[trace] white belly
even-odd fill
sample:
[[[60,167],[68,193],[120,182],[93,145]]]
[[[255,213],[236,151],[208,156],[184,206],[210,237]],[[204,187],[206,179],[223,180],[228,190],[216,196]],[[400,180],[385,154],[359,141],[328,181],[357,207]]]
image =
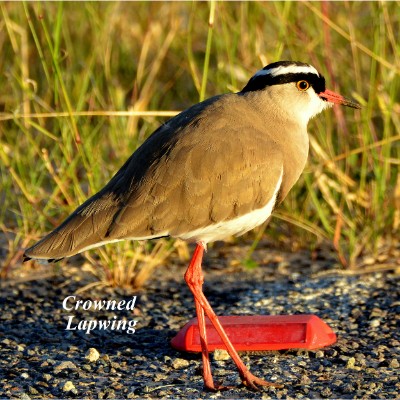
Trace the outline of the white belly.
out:
[[[236,235],[237,236],[243,234],[260,225],[268,219],[271,214],[276,201],[276,198],[282,182],[283,170],[282,172],[273,195],[269,202],[264,207],[252,211],[252,212],[230,220],[220,222],[179,235],[179,238],[184,240],[200,242],[206,243],[224,239],[230,236]]]

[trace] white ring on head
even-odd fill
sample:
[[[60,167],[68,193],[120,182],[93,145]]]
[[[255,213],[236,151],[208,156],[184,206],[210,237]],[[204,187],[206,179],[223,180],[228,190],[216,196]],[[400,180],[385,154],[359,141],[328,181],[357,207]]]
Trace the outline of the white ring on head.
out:
[[[294,65],[280,66],[269,69],[263,69],[258,71],[254,76],[270,75],[273,77],[281,75],[289,74],[304,73],[311,73],[320,76],[318,72],[313,66],[309,65],[301,65],[301,66],[293,64]]]

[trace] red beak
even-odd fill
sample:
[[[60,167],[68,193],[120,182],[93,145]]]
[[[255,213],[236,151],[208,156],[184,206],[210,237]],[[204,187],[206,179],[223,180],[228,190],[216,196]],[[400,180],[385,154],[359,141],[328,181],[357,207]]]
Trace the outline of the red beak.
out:
[[[325,100],[333,103],[340,104],[350,107],[358,109],[362,108],[360,107],[362,106],[358,103],[341,95],[336,93],[329,90],[325,90],[325,91],[318,94],[321,98]]]

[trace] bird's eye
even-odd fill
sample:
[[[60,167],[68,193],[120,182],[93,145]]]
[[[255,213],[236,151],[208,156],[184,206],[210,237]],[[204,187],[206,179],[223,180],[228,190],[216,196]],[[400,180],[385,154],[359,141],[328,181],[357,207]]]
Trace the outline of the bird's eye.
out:
[[[301,80],[296,83],[296,85],[297,89],[301,91],[306,91],[310,86],[309,82],[305,80]]]

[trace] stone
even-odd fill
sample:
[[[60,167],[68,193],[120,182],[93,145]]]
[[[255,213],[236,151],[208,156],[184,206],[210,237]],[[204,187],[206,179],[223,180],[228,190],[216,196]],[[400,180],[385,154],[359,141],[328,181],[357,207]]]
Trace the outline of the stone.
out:
[[[180,369],[187,368],[189,366],[189,362],[187,360],[179,358],[176,358],[172,363],[172,368],[176,369]]]
[[[72,381],[66,381],[64,385],[63,386],[62,390],[65,392],[71,392],[75,394],[77,393],[77,391]]]
[[[225,350],[221,349],[216,349],[213,354],[214,354],[214,360],[219,361],[225,361],[230,359],[229,353]]]
[[[85,359],[86,359],[90,362],[95,362],[100,358],[100,354],[97,349],[93,348],[89,348],[87,352],[86,351]]]
[[[77,369],[76,365],[73,362],[69,361],[64,361],[54,367],[54,373],[58,374],[60,372],[65,369]]]
[[[389,366],[391,368],[399,368],[400,364],[398,360],[394,358],[390,361]]]

